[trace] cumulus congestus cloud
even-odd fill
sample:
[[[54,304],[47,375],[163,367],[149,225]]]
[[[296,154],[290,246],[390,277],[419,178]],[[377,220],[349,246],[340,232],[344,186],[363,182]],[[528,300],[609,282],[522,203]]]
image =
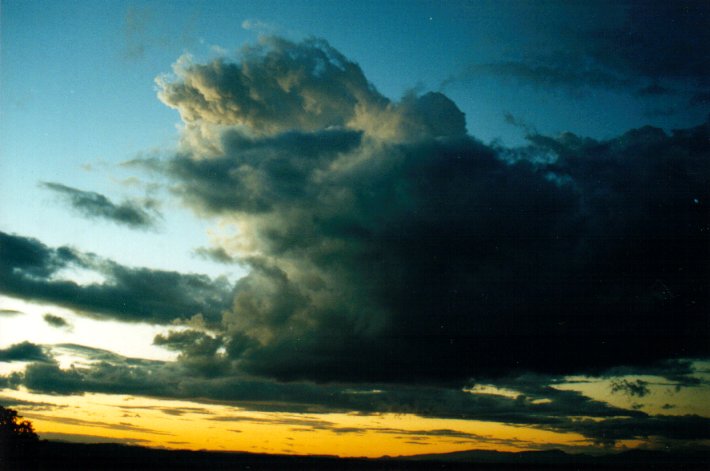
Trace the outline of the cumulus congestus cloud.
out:
[[[242,260],[252,271],[235,286],[232,308],[224,314],[218,336],[233,366],[243,372],[285,379],[368,381],[447,381],[526,370],[553,373],[598,372],[620,365],[652,365],[665,358],[707,356],[708,268],[708,124],[669,135],[656,128],[643,128],[603,142],[566,134],[558,138],[532,134],[528,148],[504,149],[487,146],[466,134],[464,114],[443,93],[410,94],[395,103],[380,95],[357,66],[319,39],[296,43],[267,37],[257,46],[245,49],[239,61],[217,60],[204,65],[180,60],[173,76],[159,79],[161,100],[180,111],[184,124],[180,151],[170,160],[142,162],[169,175],[175,193],[201,214],[238,225],[240,233],[217,247],[225,258]],[[184,345],[183,361],[196,353]],[[161,341],[179,349],[182,342]]]

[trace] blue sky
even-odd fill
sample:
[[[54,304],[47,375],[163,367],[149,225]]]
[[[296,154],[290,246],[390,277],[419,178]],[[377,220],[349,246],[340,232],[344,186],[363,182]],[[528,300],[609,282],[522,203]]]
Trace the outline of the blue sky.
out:
[[[288,407],[303,412],[311,400],[326,414],[344,409],[375,414],[390,400],[398,411],[407,408],[398,384],[429,405],[455,395],[462,407],[420,412],[419,419],[483,418],[478,400],[493,398],[528,427],[540,404],[554,403],[554,426],[533,425],[531,431],[584,435],[588,447],[600,445],[599,430],[571,423],[570,414],[582,402],[588,417],[609,419],[625,414],[615,444],[652,446],[674,438],[671,414],[682,415],[705,446],[708,414],[695,400],[707,390],[706,295],[700,285],[707,280],[707,207],[710,11],[704,2],[428,1],[0,1],[0,248],[8,260],[0,262],[0,389],[17,400],[30,401],[32,394],[56,393],[50,381],[32,382],[43,374],[63,378],[67,399],[75,394],[134,394],[130,380],[107,381],[97,357],[138,378],[150,366],[163,381],[146,385],[153,398],[253,402],[252,387],[272,398],[289,396]],[[652,419],[670,423],[663,439],[630,435]],[[358,387],[388,396],[371,407],[347,395]],[[516,393],[527,397],[527,409],[517,410]],[[20,373],[20,386],[2,373]],[[524,339],[510,344],[510,331]]]
[[[486,142],[501,138],[506,144],[522,145],[524,133],[504,120],[507,112],[548,135],[569,131],[596,138],[608,138],[630,128],[648,124],[669,128],[689,126],[703,121],[706,111],[698,107],[663,116],[671,106],[663,96],[655,100],[635,96],[624,89],[582,88],[549,88],[495,75],[474,75],[469,70],[475,65],[532,56],[536,47],[547,48],[568,28],[590,29],[618,25],[624,17],[618,4],[607,10],[593,6],[547,2],[539,6],[526,2],[272,2],[84,2],[4,1],[2,39],[2,120],[3,224],[18,232],[39,236],[55,244],[81,241],[97,252],[132,263],[125,252],[110,243],[111,224],[87,224],[76,218],[70,226],[63,224],[64,210],[52,203],[52,195],[28,182],[61,181],[70,186],[120,197],[132,191],[116,182],[119,174],[112,167],[137,155],[168,149],[177,142],[176,114],[157,100],[154,78],[170,71],[171,64],[186,51],[199,59],[234,53],[261,34],[278,34],[293,39],[321,37],[361,66],[369,80],[386,96],[396,100],[409,91],[444,90],[465,113],[470,134]],[[179,218],[179,211],[163,222],[165,231],[181,234],[179,246],[172,237],[162,237],[157,248],[154,234],[126,234],[153,265],[218,273],[224,267],[213,267],[189,256],[189,245],[204,245],[204,238],[189,217]],[[169,258],[159,246],[171,250]]]

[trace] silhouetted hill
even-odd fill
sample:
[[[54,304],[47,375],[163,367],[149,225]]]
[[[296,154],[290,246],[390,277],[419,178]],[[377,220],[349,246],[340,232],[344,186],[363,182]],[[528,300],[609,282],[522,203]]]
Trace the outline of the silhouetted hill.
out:
[[[479,470],[562,469],[710,469],[709,453],[702,452],[675,454],[653,451],[638,450],[604,456],[576,455],[557,450],[511,453],[477,450],[453,453],[376,459],[280,455],[157,449],[116,444],[85,444],[41,441],[29,456],[25,455],[22,462],[9,463],[6,457],[0,456],[0,469],[29,471],[62,470],[261,470],[279,469],[400,470],[410,469],[431,470],[466,469]]]
[[[578,468],[589,469],[625,468],[633,469],[710,469],[710,450],[687,451],[682,453],[677,453],[649,450],[631,450],[618,453],[596,456],[584,454],[571,454],[558,450],[514,452],[501,452],[485,450],[471,450],[467,451],[440,454],[420,455],[400,458],[405,460],[424,461],[435,461],[452,463],[490,464],[530,466],[566,467],[571,466]]]
[[[461,462],[474,463],[498,463],[502,464],[506,463],[517,464],[527,463],[532,464],[551,464],[556,465],[583,462],[588,461],[593,458],[587,455],[579,455],[569,454],[559,450],[534,451],[522,452],[501,452],[489,450],[470,450],[468,451],[434,454],[416,455],[401,458],[406,460],[427,461]]]

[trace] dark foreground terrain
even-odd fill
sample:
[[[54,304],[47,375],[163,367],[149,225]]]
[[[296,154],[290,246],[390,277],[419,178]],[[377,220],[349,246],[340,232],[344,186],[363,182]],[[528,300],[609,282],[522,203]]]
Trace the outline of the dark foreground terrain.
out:
[[[278,469],[388,470],[413,469],[427,470],[470,469],[478,470],[563,469],[710,469],[710,455],[703,451],[676,454],[654,451],[632,451],[599,457],[568,454],[558,450],[516,453],[507,453],[484,451],[474,451],[434,455],[422,455],[402,458],[350,459],[331,457],[276,455],[156,449],[115,444],[83,444],[42,441],[21,453],[11,453],[0,447],[0,470],[189,470],[255,470]]]

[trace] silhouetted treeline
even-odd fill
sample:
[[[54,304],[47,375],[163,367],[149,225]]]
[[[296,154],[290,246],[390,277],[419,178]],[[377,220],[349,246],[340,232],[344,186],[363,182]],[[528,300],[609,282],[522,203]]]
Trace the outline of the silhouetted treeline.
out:
[[[37,455],[37,449],[39,445],[39,438],[30,422],[22,419],[15,410],[0,406],[0,469],[15,469],[30,470],[36,467],[35,459]]]

